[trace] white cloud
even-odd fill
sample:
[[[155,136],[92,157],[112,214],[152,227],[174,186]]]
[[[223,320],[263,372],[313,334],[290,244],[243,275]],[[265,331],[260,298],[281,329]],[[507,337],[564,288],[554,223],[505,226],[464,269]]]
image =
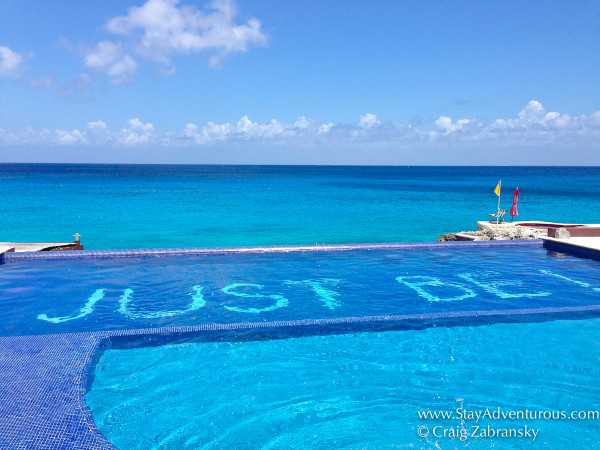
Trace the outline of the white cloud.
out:
[[[368,113],[363,116],[361,116],[359,122],[359,126],[364,129],[369,129],[376,125],[380,125],[380,121],[377,120],[377,116],[373,114]]]
[[[95,122],[88,122],[87,127],[90,131],[91,130],[99,132],[104,132],[108,130],[108,127],[106,123],[102,121],[97,121]]]
[[[510,131],[510,130],[530,128],[537,126],[538,129],[563,129],[570,128],[578,118],[573,119],[569,114],[562,115],[557,112],[550,112],[546,113],[541,103],[537,101],[533,100],[528,103],[527,107],[520,111],[517,119],[497,119],[491,126],[492,129]]]
[[[23,55],[13,51],[9,48],[5,46],[0,46],[0,78],[11,77],[15,77],[15,78],[19,76],[19,66],[23,63],[24,59]]]
[[[8,132],[0,128],[0,145],[22,146],[35,145],[33,146],[44,145],[69,146],[78,144],[85,145],[91,144],[87,138],[86,133],[76,129],[70,131],[61,129],[53,131],[46,129],[39,131],[35,131],[32,127],[28,127],[20,133]]]
[[[265,45],[266,38],[262,31],[260,22],[253,18],[243,25],[237,25],[234,21],[237,12],[233,0],[217,0],[210,3],[212,11],[207,14],[198,10],[193,6],[178,6],[179,0],[148,0],[143,6],[129,8],[129,15],[113,18],[108,22],[107,29],[114,34],[130,36],[138,32],[142,33],[137,42],[140,52],[150,58],[162,60],[172,53],[190,53],[210,49],[218,49],[227,52],[246,51],[250,45]]]
[[[221,141],[226,139],[232,132],[232,126],[228,123],[219,125],[212,122],[209,122],[203,129],[203,134],[206,138],[206,142],[210,142],[212,140],[217,141]]]
[[[331,129],[334,125],[335,124],[331,122],[326,124],[321,124],[318,129],[318,133],[321,134],[327,134]]]
[[[198,132],[198,126],[194,124],[187,124],[180,136],[184,141],[192,141],[193,143],[202,145],[214,141],[224,141],[232,132],[232,126],[228,123],[220,125],[210,122],[205,126],[203,127],[201,132]]]
[[[243,116],[237,124],[237,132],[242,136],[246,138],[255,137],[259,137],[272,138],[283,133],[285,131],[285,127],[274,119],[267,123],[261,124],[256,122],[252,122],[247,116]]]
[[[184,129],[182,133],[182,138],[187,138],[192,140],[197,143],[205,143],[201,140],[201,136],[198,132],[198,126],[194,124],[187,124]]]
[[[288,123],[280,122],[274,119],[266,122],[255,122],[246,115],[233,124],[208,122],[204,125],[189,123],[180,131],[158,132],[153,125],[136,118],[128,120],[125,127],[114,130],[102,120],[90,122],[83,128],[68,130],[44,130],[38,131],[28,128],[20,132],[0,131],[0,145],[11,146],[19,145],[94,146],[105,148],[133,147],[156,148],[176,148],[190,146],[210,147],[222,143],[224,148],[232,148],[238,145],[248,149],[248,144],[295,148],[360,148],[372,150],[384,148],[395,152],[401,149],[464,148],[486,149],[500,146],[513,149],[534,147],[546,149],[581,148],[588,152],[600,149],[600,111],[587,115],[575,115],[546,112],[539,102],[531,102],[513,118],[498,119],[489,124],[477,119],[458,119],[442,116],[435,120],[433,130],[420,129],[411,124],[381,124],[374,113],[362,116],[358,124],[335,124],[331,122],[319,122],[302,116]]]
[[[302,116],[298,118],[294,124],[294,127],[300,129],[306,129],[310,127],[312,121],[308,120],[306,117]]]
[[[108,41],[102,41],[94,48],[89,50],[86,55],[84,63],[86,67],[103,72],[112,78],[114,83],[121,83],[131,80],[135,74],[137,69],[137,64],[130,55],[126,53],[121,43],[115,43]]]
[[[85,145],[90,144],[86,137],[84,133],[76,129],[71,131],[65,130],[56,130],[57,143],[60,145],[70,145],[81,144]]]
[[[94,122],[88,122],[87,126],[86,135],[89,139],[89,141],[97,145],[106,145],[110,146],[116,142],[118,138],[110,131],[108,126],[105,122],[101,121],[96,121]]]
[[[456,123],[453,123],[451,117],[441,116],[435,122],[436,126],[446,135],[466,128],[470,124],[475,123],[475,120],[463,119],[458,120]]]
[[[293,123],[287,124],[282,123],[274,119],[265,123],[254,122],[246,115],[241,118],[235,125],[229,123],[221,124],[217,124],[210,122],[199,131],[199,127],[195,124],[187,124],[179,137],[182,141],[189,141],[198,144],[207,144],[225,140],[236,141],[259,140],[285,140],[293,137],[300,138],[309,138],[328,131],[333,125],[332,123],[328,124],[321,124],[302,116]]]
[[[153,124],[149,123],[144,124],[137,118],[127,120],[128,126],[122,129],[118,141],[121,144],[129,146],[149,145],[155,137],[154,128]]]
[[[526,121],[530,123],[537,122],[544,117],[544,109],[540,102],[533,100],[519,113],[519,119],[522,121]]]
[[[120,81],[129,79],[135,72],[138,65],[133,56],[156,61],[167,67],[162,73],[172,73],[174,68],[170,67],[172,54],[194,54],[205,52],[209,54],[209,65],[214,68],[222,66],[226,55],[236,52],[245,52],[252,46],[266,45],[267,39],[261,28],[261,22],[253,17],[243,23],[236,23],[237,10],[233,0],[215,0],[203,11],[191,5],[179,5],[179,0],[147,0],[142,6],[129,8],[127,15],[111,18],[106,25],[106,31],[122,37],[122,42],[103,41],[85,55],[85,66],[104,72],[111,77]]]

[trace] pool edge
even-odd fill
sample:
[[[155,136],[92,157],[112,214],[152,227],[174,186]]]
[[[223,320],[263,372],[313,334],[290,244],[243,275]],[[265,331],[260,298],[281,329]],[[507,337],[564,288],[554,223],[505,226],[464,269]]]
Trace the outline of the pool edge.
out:
[[[463,248],[544,247],[544,241],[540,239],[530,240],[504,240],[482,241],[430,242],[367,243],[359,244],[296,245],[291,245],[228,247],[171,248],[114,250],[95,250],[67,251],[6,253],[0,256],[0,264],[26,260],[70,260],[138,257],[150,257],[192,255],[254,254],[269,253],[318,252],[353,251],[358,250],[394,250],[454,248]]]

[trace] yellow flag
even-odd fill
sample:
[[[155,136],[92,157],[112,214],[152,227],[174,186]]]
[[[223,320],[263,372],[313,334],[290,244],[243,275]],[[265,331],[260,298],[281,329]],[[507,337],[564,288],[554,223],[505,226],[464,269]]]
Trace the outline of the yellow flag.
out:
[[[495,194],[499,196],[500,196],[501,180],[496,187],[494,191]]]

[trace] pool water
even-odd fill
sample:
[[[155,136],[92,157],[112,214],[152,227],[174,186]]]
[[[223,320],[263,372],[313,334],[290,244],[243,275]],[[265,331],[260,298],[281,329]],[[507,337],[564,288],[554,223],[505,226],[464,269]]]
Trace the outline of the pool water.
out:
[[[600,262],[546,250],[538,241],[508,243],[467,243],[349,246],[345,251],[323,248],[296,250],[278,248],[71,253],[5,254],[0,269],[0,379],[13,387],[0,391],[0,424],[0,439],[9,436],[15,448],[35,437],[48,440],[55,433],[61,440],[110,447],[104,436],[118,448],[463,448],[519,448],[549,445],[553,448],[590,448],[600,444],[596,432],[599,416],[581,420],[496,419],[473,423],[472,418],[426,419],[418,412],[497,409],[507,412],[540,411],[600,411]],[[482,426],[498,430],[536,430],[535,437],[463,436]]]
[[[123,350],[107,350],[98,365],[92,388],[86,398],[100,431],[118,448],[242,448],[286,449],[291,448],[493,448],[592,448],[599,445],[598,419],[574,420],[511,420],[419,419],[419,411],[493,410],[512,411],[600,411],[600,319],[519,324],[499,324],[477,327],[430,328],[426,330],[378,332],[261,341],[192,343]],[[464,440],[447,437],[418,437],[418,427],[425,426],[439,435],[443,429],[466,430],[470,435],[478,425],[483,429],[489,425],[496,429],[537,429],[537,438],[468,437]]]
[[[10,262],[0,267],[0,316],[4,317],[0,327],[0,335],[29,335],[89,331],[124,330],[217,323],[264,322],[389,315],[427,314],[600,305],[600,262],[552,253],[537,247],[496,247],[486,248],[437,246],[429,249],[328,251],[182,255],[178,256],[38,261],[32,260]]]

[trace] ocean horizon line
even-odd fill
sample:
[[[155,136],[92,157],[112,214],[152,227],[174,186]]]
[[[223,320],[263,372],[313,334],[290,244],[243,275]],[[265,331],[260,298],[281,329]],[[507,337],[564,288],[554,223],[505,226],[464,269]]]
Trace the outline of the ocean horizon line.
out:
[[[255,164],[233,163],[141,163],[101,162],[0,162],[0,166],[19,165],[36,165],[40,166],[45,165],[84,166],[203,166],[226,167],[391,167],[406,168],[417,167],[421,168],[434,167],[439,168],[470,167],[493,168],[517,168],[521,167],[536,168],[551,168],[555,167],[584,168],[600,168],[600,164],[596,165],[572,165],[568,164],[534,165],[530,164],[516,165],[460,164],[451,165],[413,164],[402,165],[382,164]]]

